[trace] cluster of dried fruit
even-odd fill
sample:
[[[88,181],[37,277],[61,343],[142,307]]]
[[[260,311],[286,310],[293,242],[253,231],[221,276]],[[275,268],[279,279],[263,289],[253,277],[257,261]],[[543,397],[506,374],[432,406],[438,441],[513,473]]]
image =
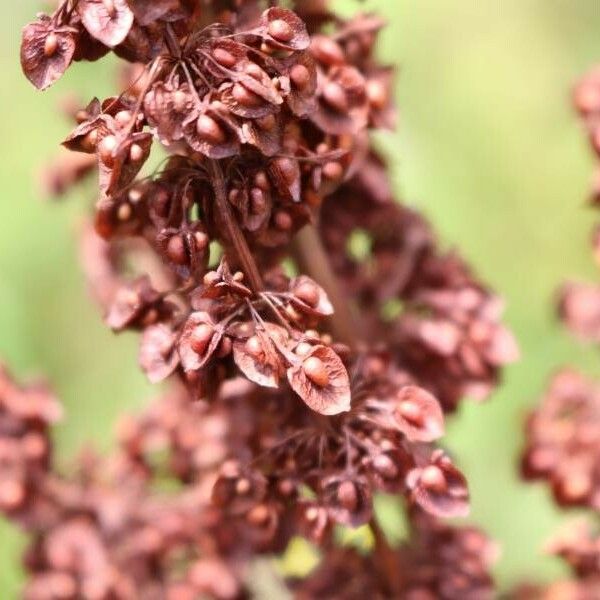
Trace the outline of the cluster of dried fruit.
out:
[[[526,445],[522,460],[523,477],[530,480],[543,480],[550,485],[556,502],[563,507],[586,507],[596,512],[600,511],[600,472],[597,465],[600,454],[600,385],[574,370],[565,368],[554,375],[540,404],[530,415],[526,424]],[[584,523],[576,523],[549,544],[548,551],[564,560],[573,570],[573,578],[545,586],[524,586],[513,593],[516,600],[564,598],[583,599],[600,597],[600,534]],[[563,286],[559,299],[559,315],[574,334],[585,340],[597,342],[600,338],[600,289],[597,285],[571,282]],[[596,68],[582,79],[574,90],[574,104],[588,133],[592,147],[596,154],[600,154],[600,71]],[[600,228],[593,235],[594,256],[599,257]],[[597,207],[600,197],[597,178],[591,197],[593,204]]]
[[[464,395],[483,399],[498,381],[499,368],[517,357],[512,335],[500,323],[502,303],[478,282],[456,253],[442,253],[424,219],[393,200],[382,160],[370,150],[369,129],[394,125],[390,69],[377,65],[372,52],[382,21],[367,14],[345,21],[331,13],[323,0],[296,0],[293,10],[257,0],[62,0],[52,16],[42,16],[24,29],[21,57],[24,73],[37,88],[46,89],[76,60],[96,60],[111,51],[127,62],[125,92],[72,112],[78,124],[63,144],[79,158],[59,160],[47,183],[58,193],[96,169],[100,189],[93,226],[84,235],[83,258],[92,290],[106,311],[106,323],[115,331],[141,331],[140,364],[152,383],[168,379],[175,390],[121,430],[120,450],[108,460],[86,459],[72,482],[56,477],[47,461],[39,472],[25,464],[22,477],[34,476],[31,497],[49,500],[40,518],[21,521],[37,537],[27,566],[33,575],[30,598],[56,597],[47,591],[58,585],[63,597],[131,598],[245,597],[244,569],[255,554],[282,552],[293,535],[303,534],[327,550],[322,566],[310,581],[292,584],[300,597],[322,597],[321,582],[332,584],[354,565],[359,567],[341,598],[362,598],[367,585],[385,598],[429,593],[446,598],[482,598],[491,593],[489,542],[471,529],[453,530],[436,519],[467,514],[467,480],[435,443],[444,433],[444,412],[452,412]],[[408,545],[393,550],[379,534],[372,558],[334,549],[334,526],[368,524],[376,531],[372,496],[381,490],[405,497],[415,535]],[[153,139],[169,154],[155,171],[139,175],[150,156]],[[371,247],[360,257],[351,248],[356,234],[367,236]],[[165,479],[178,484],[175,494],[159,494],[155,487]]]

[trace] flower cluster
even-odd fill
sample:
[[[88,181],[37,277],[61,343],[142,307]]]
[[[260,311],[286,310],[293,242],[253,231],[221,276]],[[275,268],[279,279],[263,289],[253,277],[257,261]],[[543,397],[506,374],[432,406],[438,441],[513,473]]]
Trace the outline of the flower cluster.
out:
[[[470,505],[466,479],[438,443],[444,432],[444,414],[453,411],[465,395],[482,400],[498,381],[500,368],[517,357],[515,341],[501,322],[502,302],[480,283],[456,253],[441,252],[426,220],[397,202],[390,191],[384,162],[370,147],[369,130],[394,126],[390,69],[377,63],[373,50],[383,21],[367,14],[346,21],[331,13],[325,0],[301,0],[283,5],[253,0],[61,0],[52,16],[41,16],[23,29],[21,60],[26,77],[40,90],[54,83],[75,60],[96,60],[111,52],[124,60],[122,93],[68,111],[76,124],[62,146],[76,153],[59,159],[43,178],[47,191],[59,194],[90,173],[98,173],[98,194],[93,221],[83,235],[82,257],[91,290],[105,311],[105,323],[114,331],[140,332],[139,364],[152,383],[168,381],[173,390],[137,418],[125,421],[119,431],[119,449],[107,459],[84,458],[74,479],[57,478],[48,462],[31,488],[34,497],[48,498],[50,510],[25,526],[36,535],[28,567],[33,576],[27,593],[32,599],[53,597],[55,586],[65,598],[245,598],[244,573],[256,553],[280,554],[294,535],[303,535],[326,549],[322,567],[306,582],[292,583],[300,597],[320,597],[320,580],[331,586],[355,564],[349,598],[368,588],[403,597],[427,593],[446,598],[487,598],[491,591],[489,542],[473,529],[453,529],[437,519],[464,516]],[[393,550],[379,534],[372,558],[335,549],[335,526],[378,526],[373,514],[373,496],[382,491],[403,497],[415,533],[408,544]],[[359,257],[351,247],[357,234],[368,239],[369,250]],[[153,148],[167,155],[151,170]],[[159,493],[165,483],[176,492]]]

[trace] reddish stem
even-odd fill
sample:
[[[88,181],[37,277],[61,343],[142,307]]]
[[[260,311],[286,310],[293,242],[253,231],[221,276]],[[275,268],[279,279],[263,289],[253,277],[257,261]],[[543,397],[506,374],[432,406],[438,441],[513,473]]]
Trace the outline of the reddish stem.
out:
[[[208,162],[211,177],[211,181],[215,195],[217,207],[226,229],[230,241],[237,256],[239,262],[250,285],[254,292],[260,292],[264,289],[262,278],[247,242],[238,224],[233,215],[227,198],[225,182],[221,167],[217,161],[212,160]]]

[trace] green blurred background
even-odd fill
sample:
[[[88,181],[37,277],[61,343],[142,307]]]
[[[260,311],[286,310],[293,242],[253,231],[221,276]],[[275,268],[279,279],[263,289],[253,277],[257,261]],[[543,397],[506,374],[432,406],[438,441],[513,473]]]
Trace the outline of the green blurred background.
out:
[[[594,217],[584,206],[593,163],[585,138],[570,108],[569,93],[574,80],[600,58],[600,5],[597,0],[384,0],[365,3],[388,17],[391,24],[382,39],[381,54],[399,66],[398,97],[402,117],[398,133],[380,138],[392,161],[394,179],[401,196],[431,217],[446,244],[459,246],[483,277],[508,300],[507,320],[517,334],[523,353],[521,362],[507,371],[504,384],[486,405],[465,404],[451,424],[447,442],[471,482],[473,507],[471,520],[484,526],[503,548],[496,575],[504,587],[523,577],[547,579],[561,572],[559,565],[541,554],[542,543],[568,515],[556,512],[544,487],[520,485],[515,467],[522,440],[522,418],[541,392],[550,371],[567,362],[600,376],[597,351],[577,345],[555,322],[552,302],[555,288],[564,277],[596,277],[587,243]],[[57,105],[66,91],[75,90],[82,100],[111,92],[113,80],[110,64],[78,65],[48,93],[37,94],[19,73],[18,52],[20,29],[43,5],[37,0],[0,2],[0,78],[2,159],[0,165],[0,353],[19,375],[46,374],[66,404],[67,418],[56,434],[62,465],[86,442],[109,448],[112,424],[119,411],[142,405],[151,392],[135,369],[135,337],[114,338],[102,325],[97,311],[88,299],[77,261],[76,231],[91,195],[91,189],[58,204],[39,199],[34,175],[39,165],[50,158],[70,126],[58,116]],[[20,580],[19,553],[23,540],[10,526],[0,523],[0,598],[13,598]],[[357,2],[338,2],[345,11],[355,10]]]

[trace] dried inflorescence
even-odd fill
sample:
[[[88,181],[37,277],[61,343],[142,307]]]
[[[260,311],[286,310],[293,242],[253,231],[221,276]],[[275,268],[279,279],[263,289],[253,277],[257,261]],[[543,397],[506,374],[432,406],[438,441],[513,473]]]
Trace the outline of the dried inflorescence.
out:
[[[584,506],[600,510],[600,475],[597,465],[600,454],[600,387],[594,382],[572,370],[564,370],[554,376],[540,405],[529,417],[526,430],[527,444],[523,460],[523,473],[529,479],[544,479],[551,485],[555,498],[559,504],[567,506]]]
[[[373,51],[383,22],[370,14],[344,20],[331,13],[325,0],[298,0],[290,7],[254,0],[62,0],[52,16],[41,16],[23,30],[21,61],[26,76],[37,88],[46,89],[75,61],[99,59],[111,52],[125,61],[120,94],[67,111],[76,123],[62,146],[79,154],[62,156],[43,176],[44,190],[58,195],[95,170],[99,189],[93,222],[83,234],[82,258],[92,292],[105,311],[105,322],[114,332],[140,332],[139,364],[152,383],[168,380],[174,391],[120,429],[118,451],[107,459],[87,458],[72,481],[55,476],[50,463],[35,477],[32,495],[47,498],[50,509],[25,525],[36,537],[27,565],[32,575],[29,598],[51,598],[56,584],[64,597],[143,598],[245,598],[244,573],[256,553],[281,553],[294,535],[304,535],[326,550],[322,568],[307,583],[306,591],[347,554],[334,548],[336,525],[378,527],[373,515],[373,495],[381,491],[401,495],[409,509],[415,539],[395,551],[379,534],[372,558],[347,553],[349,563],[369,567],[353,574],[352,593],[369,585],[380,594],[434,594],[448,599],[490,596],[488,541],[475,531],[449,528],[434,519],[464,516],[470,506],[466,479],[446,452],[435,445],[444,434],[444,413],[453,411],[465,395],[481,400],[497,382],[500,368],[517,357],[515,341],[500,322],[502,305],[455,253],[441,252],[425,219],[394,201],[382,161],[370,148],[369,130],[395,125],[390,68],[378,64]],[[352,247],[356,234],[369,238],[370,251],[358,257]],[[153,148],[159,145],[166,156],[154,170],[147,167]],[[166,483],[176,489],[167,495],[157,490]]]
[[[554,375],[538,407],[529,415],[526,425],[526,445],[522,459],[522,473],[526,479],[545,481],[550,485],[556,502],[563,507],[586,507],[596,512],[600,511],[600,472],[597,465],[600,455],[600,383],[570,368],[565,368]],[[516,589],[511,596],[517,600],[565,598],[578,600],[598,597],[600,593],[600,536],[585,521],[569,528],[549,543],[547,550],[565,561],[573,572],[573,577],[547,586],[526,585]],[[559,315],[573,333],[581,339],[596,342],[600,339],[600,288],[593,284],[570,282],[563,285],[559,295]],[[600,71],[596,68],[584,77],[574,90],[574,104],[586,129],[594,152],[600,156]],[[591,196],[592,205],[598,207],[598,188],[595,183]],[[598,229],[593,236],[594,255],[598,259]]]
[[[376,554],[364,555],[353,549],[338,549],[328,554],[320,566],[306,579],[295,584],[296,597],[300,600],[324,600],[332,598],[346,600],[402,598],[408,600],[452,600],[456,599],[473,600],[490,600],[495,597],[494,582],[490,571],[497,557],[498,549],[481,531],[471,527],[453,528],[417,514],[410,539],[384,558]],[[390,578],[389,571],[395,576]]]

